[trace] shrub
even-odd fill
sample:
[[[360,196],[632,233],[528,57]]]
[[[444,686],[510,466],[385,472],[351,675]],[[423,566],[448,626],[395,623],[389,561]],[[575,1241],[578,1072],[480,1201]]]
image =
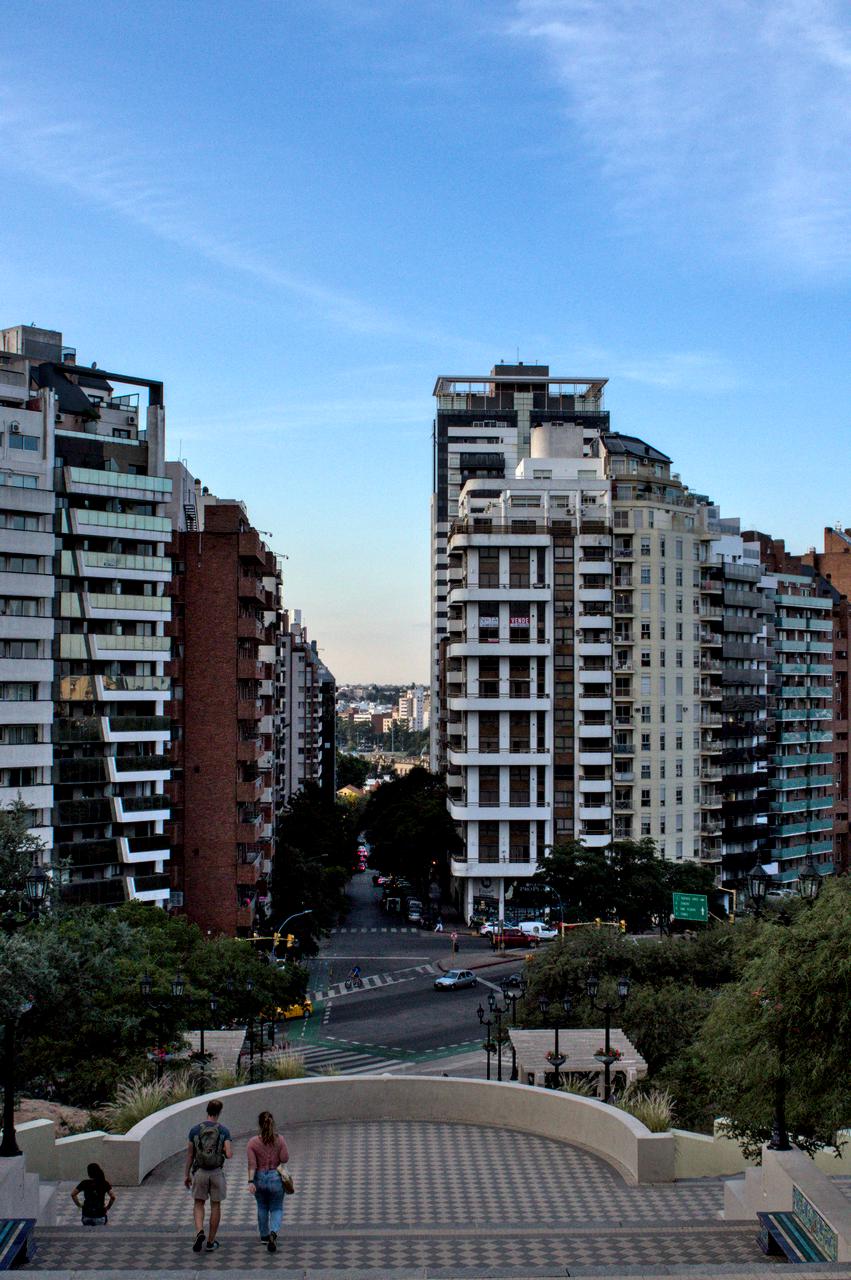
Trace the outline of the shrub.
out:
[[[234,1068],[218,1066],[213,1072],[209,1091],[220,1091],[241,1086],[249,1083],[248,1072],[241,1066]]]
[[[561,1091],[579,1096],[597,1098],[597,1089],[594,1081],[587,1076],[579,1074],[568,1073],[562,1076]]]
[[[653,1133],[667,1132],[672,1126],[674,1111],[674,1099],[669,1091],[654,1088],[644,1091],[638,1086],[631,1084],[626,1087],[622,1094],[614,1099],[615,1106],[631,1115],[642,1123]]]
[[[318,1074],[329,1077],[335,1077],[341,1074],[339,1068],[331,1064],[326,1064],[319,1068]]]
[[[136,1076],[118,1085],[113,1102],[105,1104],[96,1114],[95,1118],[101,1127],[112,1133],[124,1134],[138,1122],[168,1105],[170,1101],[167,1080],[158,1081]]]
[[[298,1079],[306,1076],[306,1070],[304,1056],[297,1053],[287,1052],[276,1057],[268,1064],[266,1074],[268,1079],[276,1080]]]

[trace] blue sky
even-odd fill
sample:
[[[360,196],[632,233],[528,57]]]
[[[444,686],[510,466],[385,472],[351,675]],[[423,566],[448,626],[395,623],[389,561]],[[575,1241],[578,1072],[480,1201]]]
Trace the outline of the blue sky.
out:
[[[851,223],[851,24],[839,0],[680,0],[676,6],[632,0],[363,0],[113,3],[30,0],[0,46],[0,325],[31,321],[60,328],[83,360],[165,379],[170,447],[217,493],[241,497],[287,561],[286,599],[302,612],[338,679],[424,680],[428,663],[428,536],[434,376],[483,372],[501,358],[545,362],[564,376],[606,376],[614,428],[642,435],[672,455],[685,481],[799,550],[819,541],[824,524],[851,523],[848,480]]]

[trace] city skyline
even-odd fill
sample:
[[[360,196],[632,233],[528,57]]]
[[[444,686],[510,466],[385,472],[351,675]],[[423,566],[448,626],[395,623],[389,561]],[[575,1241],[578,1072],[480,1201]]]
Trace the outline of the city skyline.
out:
[[[84,362],[135,369],[166,382],[168,457],[182,457],[214,492],[245,499],[275,551],[285,554],[284,600],[304,612],[339,682],[427,681],[429,528],[433,380],[438,374],[482,373],[501,360],[541,361],[568,377],[605,377],[613,430],[645,436],[676,459],[685,484],[706,488],[725,514],[771,532],[798,553],[822,542],[822,527],[848,521],[841,467],[849,395],[844,318],[848,310],[848,53],[837,5],[777,5],[769,15],[729,3],[710,13],[688,2],[671,18],[616,2],[597,13],[568,0],[527,0],[493,5],[484,16],[446,4],[369,4],[353,15],[337,4],[288,4],[285,18],[256,3],[236,14],[215,3],[176,13],[158,4],[99,11],[101,54],[91,61],[89,8],[63,2],[38,29],[43,56],[33,65],[28,28],[11,29],[1,58],[7,251],[0,263],[5,326],[31,321],[62,330]],[[60,57],[87,59],[98,93],[60,89],[49,69]]]

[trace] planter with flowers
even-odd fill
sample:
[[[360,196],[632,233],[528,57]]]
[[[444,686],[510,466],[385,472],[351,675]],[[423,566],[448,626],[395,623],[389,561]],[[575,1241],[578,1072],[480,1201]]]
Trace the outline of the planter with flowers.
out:
[[[605,1066],[610,1066],[623,1058],[623,1052],[614,1046],[610,1046],[608,1053],[605,1046],[601,1046],[593,1055],[596,1061]]]

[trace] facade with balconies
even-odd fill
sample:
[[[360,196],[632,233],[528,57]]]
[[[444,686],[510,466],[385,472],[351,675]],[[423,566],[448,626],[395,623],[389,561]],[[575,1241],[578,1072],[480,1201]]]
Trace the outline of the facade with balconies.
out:
[[[167,810],[164,786],[170,776],[168,638],[170,565],[163,552],[171,528],[163,510],[170,486],[163,474],[164,428],[162,385],[158,381],[81,366],[58,332],[21,326],[0,333],[0,411],[4,461],[0,503],[2,534],[2,626],[4,702],[15,710],[3,716],[0,774],[33,807],[35,831],[54,852],[48,858],[62,867],[62,890],[69,901],[116,903],[135,896],[163,905],[168,899],[169,842],[164,827]],[[9,750],[22,756],[13,773]],[[23,752],[33,752],[32,766],[24,764]]]

